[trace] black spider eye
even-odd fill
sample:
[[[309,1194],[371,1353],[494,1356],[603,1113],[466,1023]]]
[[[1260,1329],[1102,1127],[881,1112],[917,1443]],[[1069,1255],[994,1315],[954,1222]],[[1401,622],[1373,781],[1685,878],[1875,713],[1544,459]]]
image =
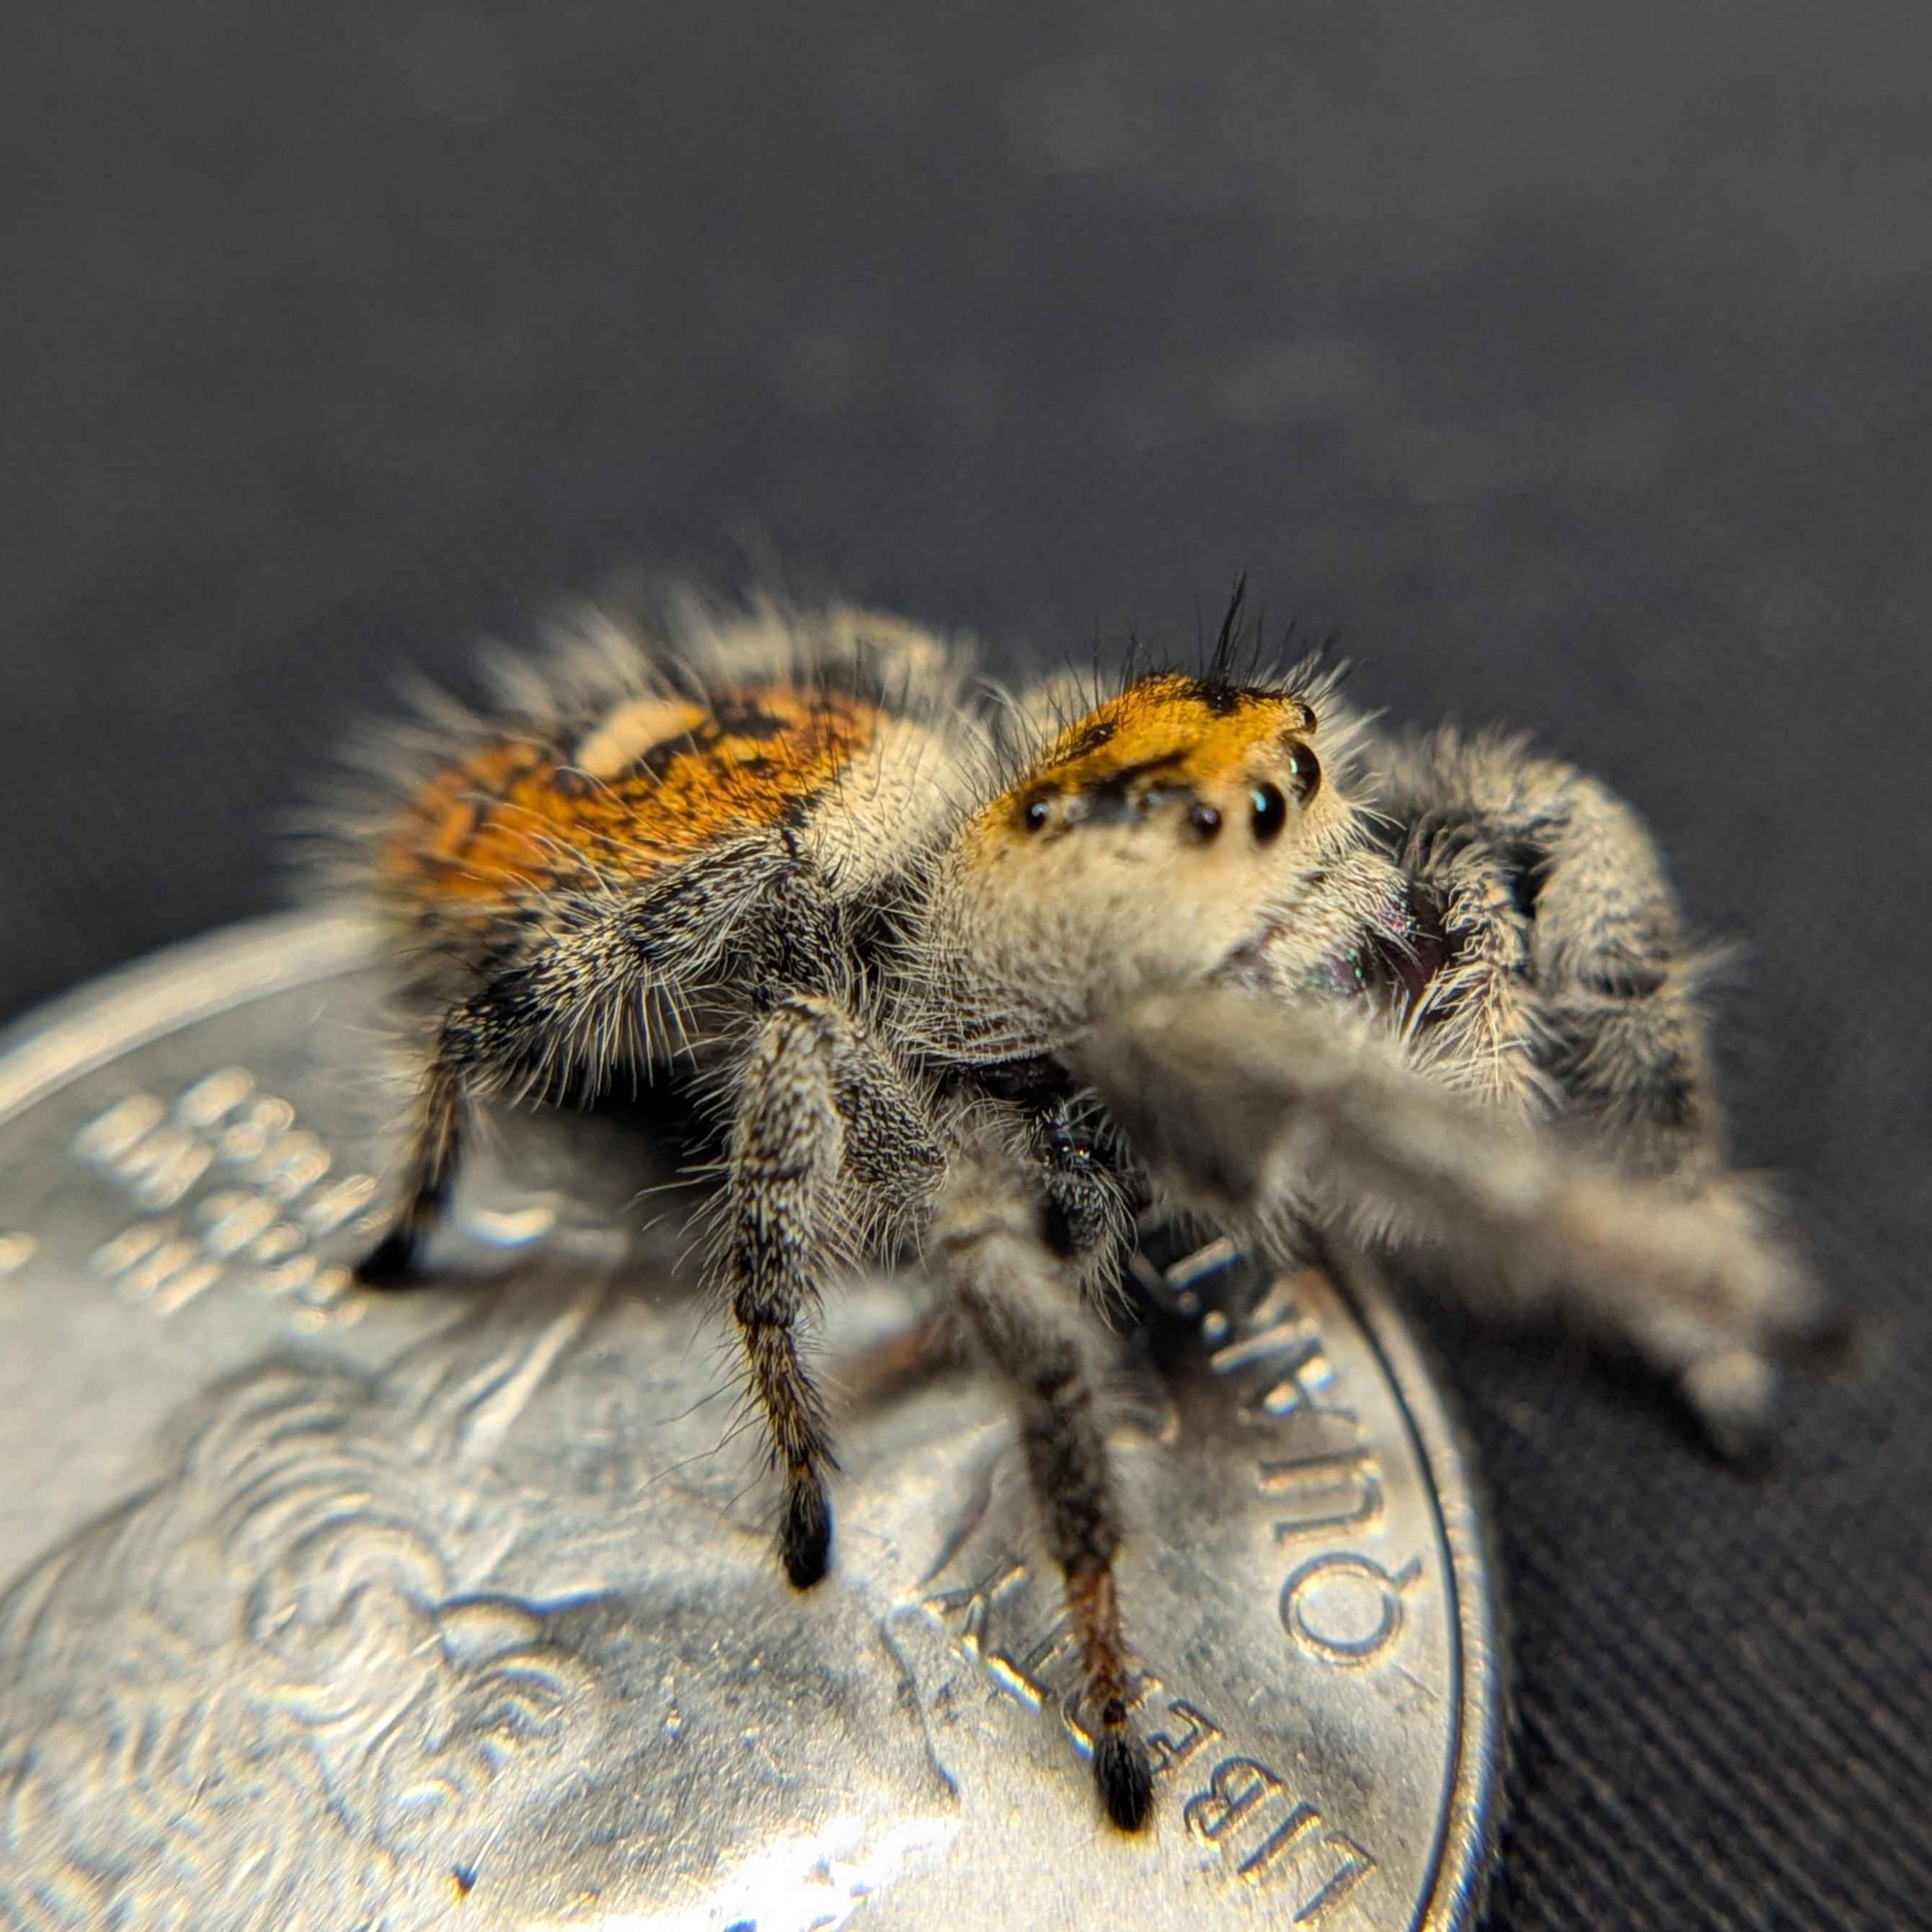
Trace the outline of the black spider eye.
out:
[[[1190,812],[1190,821],[1197,836],[1204,842],[1211,841],[1220,831],[1222,816],[1215,807],[1204,803],[1196,803]]]
[[[1023,813],[1024,823],[1030,831],[1040,831],[1047,824],[1050,814],[1050,808],[1043,798],[1035,798],[1027,805]]]
[[[1270,843],[1282,832],[1286,820],[1286,801],[1282,791],[1272,783],[1264,782],[1253,788],[1250,794],[1253,834],[1258,843]]]
[[[1288,753],[1290,782],[1298,802],[1305,803],[1320,785],[1321,770],[1318,760],[1306,746],[1297,744],[1290,748]]]

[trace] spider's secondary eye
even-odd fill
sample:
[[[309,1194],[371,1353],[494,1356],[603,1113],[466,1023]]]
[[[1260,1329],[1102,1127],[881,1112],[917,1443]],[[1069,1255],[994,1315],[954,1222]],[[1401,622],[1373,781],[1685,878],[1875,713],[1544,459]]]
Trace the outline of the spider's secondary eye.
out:
[[[1036,798],[1028,803],[1022,814],[1024,822],[1029,831],[1041,830],[1047,824],[1050,814],[1050,808],[1044,799]]]
[[[1250,794],[1253,834],[1258,843],[1270,843],[1282,832],[1286,820],[1286,802],[1282,791],[1272,783],[1263,783],[1253,788]]]
[[[1220,832],[1222,822],[1221,813],[1214,806],[1202,802],[1192,806],[1190,814],[1190,822],[1198,836],[1204,842],[1210,841]]]
[[[1321,782],[1321,767],[1314,754],[1305,746],[1295,744],[1288,753],[1291,783],[1298,801],[1304,804],[1318,788]]]

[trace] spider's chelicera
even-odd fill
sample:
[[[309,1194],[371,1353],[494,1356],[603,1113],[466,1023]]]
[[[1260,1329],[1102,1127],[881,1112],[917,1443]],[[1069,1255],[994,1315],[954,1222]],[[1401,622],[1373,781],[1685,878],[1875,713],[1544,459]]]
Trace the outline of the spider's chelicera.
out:
[[[1671,1377],[1726,1447],[1763,1427],[1774,1360],[1810,1330],[1812,1293],[1723,1157],[1692,954],[1650,839],[1631,811],[1598,782],[1502,737],[1391,740],[1372,732],[1320,672],[1240,668],[1239,596],[1209,663],[1130,676],[1106,694],[1062,682],[989,710],[970,700],[964,658],[903,623],[850,610],[688,610],[662,650],[594,623],[541,668],[505,668],[495,716],[442,714],[381,750],[392,793],[357,832],[356,883],[381,909],[421,1030],[408,1168],[394,1221],[360,1271],[380,1286],[410,1280],[450,1193],[475,1104],[597,1090],[625,1069],[692,1081],[716,1108],[724,1172],[711,1254],[782,1493],[777,1551],[794,1585],[818,1582],[830,1557],[828,1424],[801,1346],[801,1322],[838,1272],[866,1257],[919,1250],[1017,1403],[1025,1462],[1080,1646],[1100,1796],[1118,1825],[1140,1826],[1152,1800],[1113,1573],[1121,1522],[1096,1387],[1105,1364],[1098,1314],[1144,1203],[1185,1208],[1287,1259],[1344,1239],[1425,1253],[1466,1297],[1512,1313],[1571,1312]]]

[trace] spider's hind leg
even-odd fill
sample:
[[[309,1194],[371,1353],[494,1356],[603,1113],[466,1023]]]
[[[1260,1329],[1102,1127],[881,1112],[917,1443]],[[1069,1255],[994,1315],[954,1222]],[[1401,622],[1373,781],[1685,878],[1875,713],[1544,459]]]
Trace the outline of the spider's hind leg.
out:
[[[936,1214],[932,1230],[950,1286],[985,1354],[1018,1395],[1025,1462],[1050,1552],[1064,1579],[1065,1600],[1081,1658],[1086,1712],[1094,1726],[1094,1774],[1107,1814],[1122,1830],[1138,1830],[1151,1810],[1153,1790],[1149,1756],[1132,1724],[1130,1666],[1119,1611],[1114,1564],[1122,1538],[1117,1490],[1096,1384],[1092,1318],[1082,1305],[1080,1254],[1058,1252],[1054,1236],[1063,1214],[1018,1163],[982,1143],[958,1162]]]
[[[544,926],[530,926],[479,974],[477,990],[444,1012],[429,1044],[412,1112],[406,1177],[387,1230],[355,1270],[364,1285],[389,1289],[421,1282],[423,1252],[446,1210],[453,1190],[476,1103],[506,1088],[538,1093],[567,1091],[574,1078],[594,1084],[616,1064],[640,1058],[640,1020],[656,964],[640,936],[638,909],[621,897],[591,895],[560,901]]]
[[[446,1210],[460,1162],[478,1073],[471,1018],[460,1009],[443,1021],[424,1070],[412,1116],[407,1171],[398,1204],[378,1243],[355,1267],[356,1278],[364,1286],[387,1290],[422,1284],[423,1251]]]

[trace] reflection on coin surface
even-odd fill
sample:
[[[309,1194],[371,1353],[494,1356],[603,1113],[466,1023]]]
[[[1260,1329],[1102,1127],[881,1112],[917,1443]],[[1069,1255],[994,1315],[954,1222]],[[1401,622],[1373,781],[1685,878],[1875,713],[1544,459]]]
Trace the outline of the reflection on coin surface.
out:
[[[1237,1321],[1210,1314],[1184,1361],[1156,1376],[1123,1348],[1120,1444],[1134,1529],[1120,1573],[1158,1791],[1153,1828],[1128,1838],[1101,1819],[1067,1700],[1074,1682],[999,1392],[970,1372],[880,1375],[931,1300],[919,1282],[868,1280],[827,1306],[822,1353],[844,1388],[835,1569],[814,1591],[793,1592],[770,1554],[770,1496],[739,1414],[717,1313],[678,1268],[685,1207],[634,1127],[602,1118],[508,1119],[466,1179],[433,1288],[392,1297],[358,1290],[346,1268],[371,1230],[391,1151],[366,937],[344,922],[269,922],[166,956],[16,1030],[0,1060],[0,1921],[28,1928],[709,1928],[1311,1925],[1331,1932],[1471,1924],[1494,1834],[1502,1723],[1494,1602],[1466,1469],[1406,1333],[1372,1278],[1282,1277]]]

